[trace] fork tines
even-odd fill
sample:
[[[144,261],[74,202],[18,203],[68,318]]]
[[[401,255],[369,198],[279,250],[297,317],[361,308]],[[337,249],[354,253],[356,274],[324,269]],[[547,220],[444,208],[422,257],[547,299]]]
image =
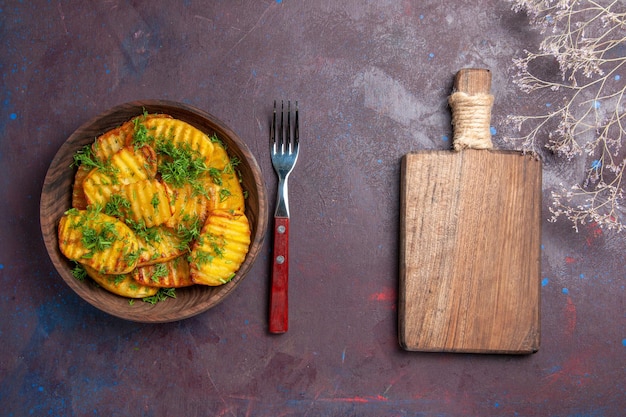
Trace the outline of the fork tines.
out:
[[[283,100],[281,103],[280,126],[277,132],[276,118],[277,108],[276,100],[274,104],[273,118],[271,130],[272,151],[279,154],[284,153],[291,154],[297,151],[299,140],[298,104],[297,100],[295,103],[294,122],[293,134],[292,136],[291,117],[291,104],[289,100],[287,103],[286,125],[284,122],[285,115],[284,104]]]

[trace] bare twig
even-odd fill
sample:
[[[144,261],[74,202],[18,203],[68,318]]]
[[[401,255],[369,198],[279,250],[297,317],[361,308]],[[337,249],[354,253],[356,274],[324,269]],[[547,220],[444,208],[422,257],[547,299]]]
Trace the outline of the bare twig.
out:
[[[509,115],[506,120],[518,133],[505,137],[508,141],[518,144],[526,151],[538,151],[544,147],[558,155],[569,159],[585,157],[587,161],[584,181],[580,184],[562,185],[560,190],[552,192],[551,220],[555,221],[562,216],[571,221],[577,231],[579,225],[594,222],[601,227],[621,231],[626,230],[626,213],[622,205],[624,201],[624,172],[626,168],[626,153],[623,144],[626,133],[626,6],[622,0],[603,1],[599,0],[509,0],[515,12],[526,11],[532,26],[538,28],[544,37],[536,52],[526,51],[522,57],[514,59],[513,64],[516,71],[514,82],[522,91],[530,94],[547,89],[562,94],[562,102],[548,104],[546,113],[537,115]],[[558,63],[560,79],[547,79],[538,68],[547,60]]]

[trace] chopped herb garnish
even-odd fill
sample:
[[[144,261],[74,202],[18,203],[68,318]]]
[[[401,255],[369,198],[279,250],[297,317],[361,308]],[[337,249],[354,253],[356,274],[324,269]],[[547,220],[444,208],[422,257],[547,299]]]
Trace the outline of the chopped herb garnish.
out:
[[[125,219],[126,223],[135,233],[137,237],[143,240],[148,243],[153,242],[160,242],[162,238],[158,227],[147,227],[144,220],[135,221],[131,219]]]
[[[135,264],[139,258],[141,253],[146,250],[142,248],[138,248],[138,250],[136,251],[132,251],[125,253],[124,258],[124,260],[130,264]]]
[[[208,171],[211,178],[214,184],[220,186],[223,184],[222,175],[222,171],[216,168],[212,167],[210,167]]]
[[[156,152],[164,156],[163,160],[159,166],[159,172],[163,180],[167,183],[176,187],[180,187],[187,183],[194,184],[203,173],[209,170],[200,153],[194,150],[187,144],[181,144],[175,145],[173,142],[165,140],[158,140],[156,147]]]
[[[191,242],[197,239],[200,235],[202,225],[198,216],[184,216],[183,221],[178,225],[177,230],[177,235],[181,240],[180,244],[178,248],[182,250],[188,249]]]
[[[71,165],[72,167],[82,165],[84,165],[90,168],[97,168],[104,169],[104,163],[97,158],[93,153],[92,149],[90,145],[86,145],[82,148],[73,155],[73,162]]]
[[[154,137],[150,133],[147,127],[142,123],[145,119],[147,115],[145,111],[143,117],[138,117],[134,119],[133,145],[137,150],[143,146],[147,145],[151,145],[154,141]]]
[[[124,217],[127,210],[131,208],[131,204],[129,200],[118,194],[112,194],[109,200],[105,205],[104,209],[104,213],[111,216],[120,217]]]
[[[194,258],[190,260],[198,265],[200,265],[212,262],[215,257],[214,255],[209,252],[200,250],[196,250]]]
[[[221,258],[223,257],[225,251],[224,249],[224,245],[222,244],[218,244],[217,242],[213,242],[211,245],[212,249],[215,254],[216,255]]]
[[[155,265],[154,270],[152,274],[150,279],[155,282],[159,282],[160,278],[168,276],[168,270],[166,264],[162,263]]]
[[[90,251],[82,256],[85,258],[92,258],[95,253],[101,252],[111,247],[117,238],[117,234],[114,223],[110,222],[103,222],[99,231],[92,227],[85,226],[82,230],[82,237],[81,242],[84,247]]]
[[[144,297],[142,300],[145,302],[152,304],[155,304],[168,298],[176,298],[175,289],[176,288],[160,288],[158,292],[153,296],[148,297]]]
[[[228,163],[224,168],[223,172],[227,174],[231,174],[235,172],[234,168],[238,166],[241,162],[239,158],[235,156],[234,156],[232,157],[231,157]]]
[[[210,137],[210,141],[214,143],[218,143],[220,145],[225,149],[226,149],[226,146],[224,144],[218,137],[214,132]]]
[[[158,193],[155,192],[151,200],[151,204],[155,210],[158,206],[160,202],[160,201]]]
[[[221,188],[219,194],[220,198],[220,202],[222,202],[224,201],[232,195],[231,191],[225,188]]]
[[[79,214],[79,210],[76,208],[71,208],[64,212],[65,215],[77,215]]]
[[[71,272],[74,277],[75,278],[80,281],[84,281],[87,277],[87,273],[84,267],[80,264],[75,262],[75,265]]]
[[[110,176],[112,180],[115,184],[117,171],[110,163],[101,160],[94,154],[91,146],[86,145],[82,148],[73,155],[73,162],[71,165],[72,167],[76,166],[83,165],[91,169],[97,169],[103,173]]]

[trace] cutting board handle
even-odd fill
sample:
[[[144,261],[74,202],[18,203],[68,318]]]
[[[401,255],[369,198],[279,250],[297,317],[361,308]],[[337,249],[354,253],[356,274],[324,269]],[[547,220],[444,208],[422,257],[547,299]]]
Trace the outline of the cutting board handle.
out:
[[[465,149],[492,149],[490,122],[491,122],[491,111],[494,99],[490,92],[492,79],[490,70],[479,68],[466,68],[461,70],[455,75],[453,92],[448,100],[452,114],[453,136],[453,147],[456,152]]]

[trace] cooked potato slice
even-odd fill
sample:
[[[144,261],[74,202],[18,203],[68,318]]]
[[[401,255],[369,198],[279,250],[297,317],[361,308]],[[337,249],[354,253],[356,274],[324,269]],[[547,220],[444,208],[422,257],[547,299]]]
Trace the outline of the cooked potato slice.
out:
[[[132,133],[132,122],[126,122],[121,126],[108,131],[96,138],[96,139],[92,145],[92,153],[101,161],[107,161],[116,153],[123,148],[127,140],[127,136]]]
[[[137,148],[129,147],[123,148],[111,157],[111,165],[115,168],[118,181],[122,184],[127,184],[146,179],[155,178],[157,170],[157,159],[155,151],[152,147],[146,145]]]
[[[78,209],[82,210],[87,208],[88,203],[83,188],[83,184],[84,180],[92,169],[87,166],[82,164],[80,164],[75,175],[73,187],[72,192],[72,207]]]
[[[186,184],[180,187],[176,187],[165,184],[169,199],[172,215],[165,225],[175,229],[181,225],[188,226],[187,222],[198,220],[200,224],[204,224],[210,210],[214,208],[213,200],[206,195],[200,194],[195,190],[191,184]]]
[[[72,209],[63,216],[59,223],[59,246],[62,253],[69,259],[90,267],[102,273],[109,274],[123,274],[131,271],[136,266],[138,251],[138,243],[134,232],[126,225],[114,217],[94,211]]]
[[[190,277],[189,264],[185,256],[181,256],[166,262],[136,268],[131,274],[134,280],[142,285],[165,288],[177,288],[190,286],[194,284]]]
[[[85,269],[88,275],[98,284],[103,288],[112,293],[129,298],[142,298],[152,296],[158,292],[159,288],[147,286],[141,284],[134,280],[130,274],[113,275],[109,274],[103,274],[92,268],[85,266]]]
[[[215,209],[245,211],[245,200],[242,187],[238,177],[235,173],[227,173],[221,172],[212,176],[205,175],[201,178],[202,186],[208,196],[209,204],[209,210],[215,210]]]
[[[232,210],[245,211],[245,200],[242,188],[239,179],[235,173],[226,172],[222,174],[222,183],[218,188],[215,195],[217,208],[227,210]]]
[[[159,117],[154,117],[141,122],[156,140],[155,149],[159,149],[159,142],[164,143],[170,143],[178,147],[188,147],[201,155],[206,163],[210,160],[213,153],[214,145],[208,136],[198,129],[187,123],[181,120],[171,118]]]
[[[250,228],[248,220],[243,212],[227,210],[214,210],[209,215],[199,237],[194,244],[190,256],[190,273],[194,283],[213,286],[225,284],[232,279],[244,260],[250,246]]]
[[[208,165],[208,169],[207,174],[202,177],[203,184],[203,188],[207,190],[212,202],[212,209],[234,210],[245,211],[245,201],[243,191],[237,171],[238,158],[230,158],[221,142],[215,140],[214,145],[213,157]]]
[[[140,181],[121,186],[119,193],[126,200],[130,202],[130,206],[127,211],[127,220],[129,219],[136,223],[139,223],[148,228],[166,223],[172,215],[168,195],[164,185],[156,179]]]
[[[140,231],[136,231],[139,247],[139,257],[137,263],[137,267],[142,266],[165,262],[173,259],[187,252],[187,248],[183,243],[181,237],[171,229],[163,226],[154,226],[156,227],[144,228]]]
[[[91,180],[90,181],[89,174],[83,183],[83,191],[87,204],[87,206],[92,205],[98,205],[102,206],[106,204],[110,199],[113,194],[117,194],[120,190],[120,186],[116,185],[108,184],[109,185],[98,184]]]
[[[212,141],[213,145],[213,151],[208,165],[220,171],[224,170],[231,161],[229,156],[224,146],[221,141],[217,140],[216,141]]]
[[[143,180],[154,178],[156,174],[156,154],[152,148],[147,145],[137,149],[130,147],[123,148],[113,155],[106,164],[104,169],[98,168],[91,171],[86,177],[83,182],[83,188],[88,204],[100,204],[104,206],[112,194],[118,191],[120,186]]]
[[[145,114],[136,117],[124,123],[119,127],[112,129],[97,137],[92,146],[92,151],[97,158],[102,161],[107,161],[116,153],[123,148],[127,146],[134,146],[140,143],[139,147],[147,143],[145,140],[134,141],[136,135],[140,136],[144,132],[140,132],[140,123],[151,118],[171,118],[171,116],[160,114]]]
[[[172,119],[172,116],[167,114],[157,113],[155,114],[145,114],[136,117],[127,122],[129,131],[130,132],[126,137],[125,145],[130,146],[139,147],[145,145],[149,145],[153,147],[155,142],[154,130],[152,127],[148,128],[144,122],[154,118],[159,119]]]

